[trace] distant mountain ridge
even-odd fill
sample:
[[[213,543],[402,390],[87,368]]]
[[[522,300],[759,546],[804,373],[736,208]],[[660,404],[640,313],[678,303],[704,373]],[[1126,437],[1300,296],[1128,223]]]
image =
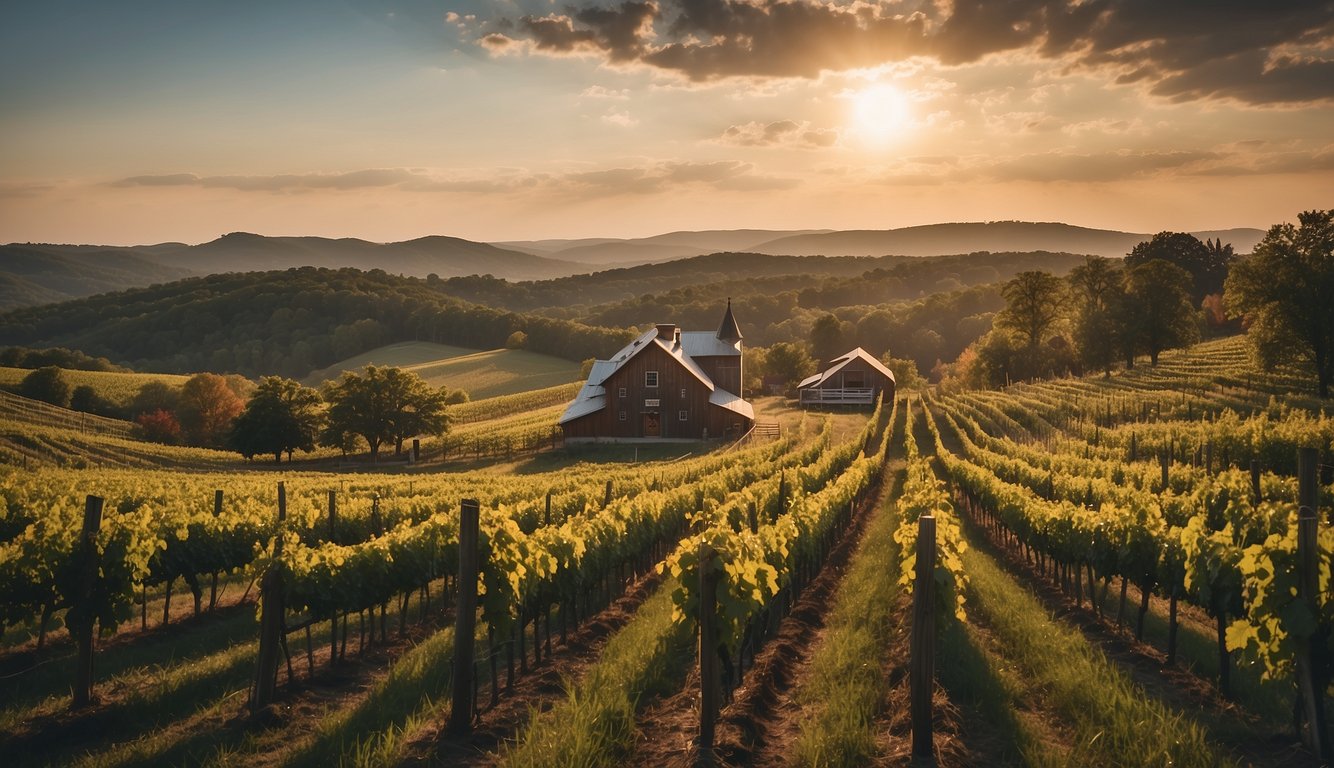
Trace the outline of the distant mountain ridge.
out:
[[[754,251],[776,255],[877,256],[885,255],[933,256],[982,251],[1046,251],[1085,254],[1109,257],[1123,257],[1137,244],[1151,238],[1153,233],[1135,233],[1095,229],[1059,223],[1001,221],[993,222],[934,224],[886,230],[852,230],[787,236],[756,245]],[[1232,244],[1236,253],[1249,253],[1264,236],[1262,229],[1237,228],[1224,230],[1193,232],[1200,240],[1217,238]]]
[[[1095,229],[1058,223],[1003,221],[938,224],[883,230],[767,230],[757,229],[676,231],[645,238],[556,239],[483,243],[438,234],[401,242],[379,243],[355,238],[271,237],[237,231],[197,246],[175,242],[135,246],[23,244],[0,245],[0,310],[44,304],[198,275],[218,273],[279,270],[304,266],[333,268],[350,267],[418,277],[434,274],[442,278],[487,274],[511,282],[550,280],[719,253],[752,253],[787,256],[931,256],[991,252],[1054,252],[1120,257],[1152,234]],[[1192,233],[1202,239],[1219,238],[1240,253],[1249,253],[1265,234],[1259,229],[1239,228]]]
[[[447,236],[429,236],[408,241],[381,244],[353,238],[293,237],[268,237],[239,231],[202,244],[166,243],[143,246],[109,246],[12,244],[0,246],[0,310],[55,302],[194,276],[233,272],[267,271],[301,267],[381,269],[388,273],[419,277],[435,274],[444,278],[486,273],[506,280],[540,280],[592,272],[594,267]]]

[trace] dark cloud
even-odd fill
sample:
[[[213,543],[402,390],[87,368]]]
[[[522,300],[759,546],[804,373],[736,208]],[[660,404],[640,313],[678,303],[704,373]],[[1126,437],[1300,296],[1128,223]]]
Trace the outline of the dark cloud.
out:
[[[567,14],[525,18],[482,39],[494,49],[524,44],[550,54],[595,53],[614,63],[637,62],[699,82],[731,77],[817,77],[823,72],[875,66],[925,55],[949,66],[974,62],[990,54],[1024,50],[1050,60],[1060,68],[1105,70],[1115,83],[1141,83],[1155,94],[1171,100],[1232,99],[1259,105],[1334,100],[1334,3],[1329,0],[1220,0],[1216,2],[1163,2],[1156,0],[853,0],[663,0],[568,9]]]

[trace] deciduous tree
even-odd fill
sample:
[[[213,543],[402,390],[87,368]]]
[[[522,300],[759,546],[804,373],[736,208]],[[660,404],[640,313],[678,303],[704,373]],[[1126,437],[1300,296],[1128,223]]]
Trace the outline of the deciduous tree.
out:
[[[318,392],[290,379],[271,376],[263,379],[240,415],[234,420],[228,438],[228,445],[248,459],[260,454],[273,454],[276,463],[280,462],[283,453],[287,453],[290,461],[294,450],[310,451],[314,449],[317,435],[324,420],[322,401]]]
[[[1156,365],[1162,350],[1194,343],[1198,338],[1198,325],[1190,294],[1191,276],[1186,270],[1163,260],[1155,259],[1129,269],[1126,279],[1127,332],[1136,339],[1139,346],[1150,355],[1151,365]]]
[[[62,407],[66,407],[70,403],[71,389],[63,370],[56,366],[47,366],[37,369],[25,376],[20,383],[19,394],[28,398],[38,400]]]
[[[321,438],[321,445],[345,446],[347,434],[361,435],[369,447],[372,458],[378,457],[380,446],[386,442],[394,444],[396,453],[401,453],[404,439],[421,434],[443,434],[448,428],[445,406],[446,393],[428,386],[417,374],[397,368],[368,365],[359,373],[349,371],[336,381],[326,385],[324,395],[329,404],[328,424]]]
[[[1290,361],[1306,362],[1314,367],[1320,397],[1327,398],[1334,375],[1334,209],[1299,213],[1297,225],[1282,223],[1270,228],[1251,256],[1241,261],[1234,267],[1226,285],[1225,304],[1231,312],[1244,315],[1249,325],[1248,336],[1257,359],[1267,367]]]
[[[218,447],[224,443],[233,421],[245,408],[245,404],[228,383],[225,377],[211,373],[201,373],[192,377],[182,386],[177,412],[177,417],[188,440],[195,445]]]

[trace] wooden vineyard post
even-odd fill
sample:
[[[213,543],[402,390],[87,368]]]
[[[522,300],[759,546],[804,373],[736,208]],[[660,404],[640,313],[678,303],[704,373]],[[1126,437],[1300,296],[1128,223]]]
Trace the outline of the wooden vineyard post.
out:
[[[1299,502],[1298,538],[1297,542],[1299,570],[1298,595],[1314,616],[1319,616],[1319,574],[1318,529],[1318,490],[1317,480],[1318,458],[1314,448],[1300,448],[1298,458]],[[1316,661],[1324,651],[1322,638],[1317,630],[1303,642],[1299,642],[1296,653],[1296,670],[1303,714],[1307,729],[1302,738],[1318,760],[1323,761],[1330,756],[1330,747],[1324,712],[1324,695],[1327,682],[1317,679]]]
[[[911,633],[910,683],[912,735],[912,751],[915,759],[931,760],[934,756],[932,699],[934,686],[934,644],[935,638],[934,593],[934,575],[936,552],[936,521],[934,516],[924,515],[919,518],[913,602],[913,617]]]
[[[550,525],[551,521],[552,493],[549,489],[545,498],[544,525]]]
[[[1169,486],[1169,469],[1171,461],[1171,455],[1170,451],[1160,454],[1161,476],[1161,485],[1160,492],[1166,492]]]
[[[612,480],[609,479],[606,481],[604,498],[602,507],[605,508],[610,505],[612,499],[613,487]]]
[[[1260,482],[1261,478],[1261,467],[1259,459],[1252,459],[1250,462],[1250,473],[1253,501],[1253,505],[1258,505],[1262,499],[1261,486]]]
[[[77,604],[70,608],[70,624],[78,647],[74,688],[72,694],[72,708],[77,709],[91,705],[92,699],[95,607],[93,603],[98,572],[100,567],[97,537],[100,530],[104,500],[100,497],[88,495],[85,502],[85,511],[79,546],[81,570]]]
[[[419,438],[413,438],[411,446],[411,460],[413,464],[420,462],[421,448],[421,442]]]
[[[473,698],[474,656],[479,560],[478,540],[480,507],[476,499],[463,499],[461,506],[459,549],[459,566],[455,622],[455,654],[453,660],[452,691],[452,703],[447,732],[454,737],[471,733]]]
[[[337,498],[335,490],[329,490],[327,495],[328,511],[328,543],[336,543]]]
[[[285,628],[284,584],[284,574],[280,558],[283,550],[284,524],[286,516],[286,502],[285,483],[278,482],[278,525],[276,530],[274,548],[274,561],[266,570],[261,580],[260,593],[261,610],[259,647],[257,653],[257,673],[250,704],[251,713],[257,713],[270,704],[276,697],[277,675]]]
[[[712,764],[713,750],[720,697],[720,671],[719,666],[716,594],[719,576],[712,567],[718,555],[708,543],[701,543],[698,555],[700,586],[699,621],[699,663],[701,692],[698,752],[700,764]]]
[[[211,575],[211,582],[209,606],[209,611],[213,611],[216,608],[217,596],[218,574],[215,570]],[[214,496],[213,516],[215,519],[221,517],[224,495],[224,491],[216,488]]]

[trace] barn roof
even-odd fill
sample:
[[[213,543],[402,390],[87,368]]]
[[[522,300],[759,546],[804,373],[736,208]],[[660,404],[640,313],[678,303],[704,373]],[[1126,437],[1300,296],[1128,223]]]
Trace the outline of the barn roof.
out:
[[[721,389],[716,389],[710,394],[709,403],[721,407],[739,414],[753,421],[754,417],[753,405],[738,395]]]
[[[693,357],[726,356],[741,356],[739,341],[728,342],[718,338],[715,333],[706,331],[681,332],[681,345],[686,355]]]
[[[799,389],[815,386],[822,384],[854,360],[860,359],[868,363],[871,367],[884,375],[892,382],[896,382],[896,378],[892,371],[860,346],[853,350],[835,359],[825,371],[813,375],[802,380],[798,385]]]

